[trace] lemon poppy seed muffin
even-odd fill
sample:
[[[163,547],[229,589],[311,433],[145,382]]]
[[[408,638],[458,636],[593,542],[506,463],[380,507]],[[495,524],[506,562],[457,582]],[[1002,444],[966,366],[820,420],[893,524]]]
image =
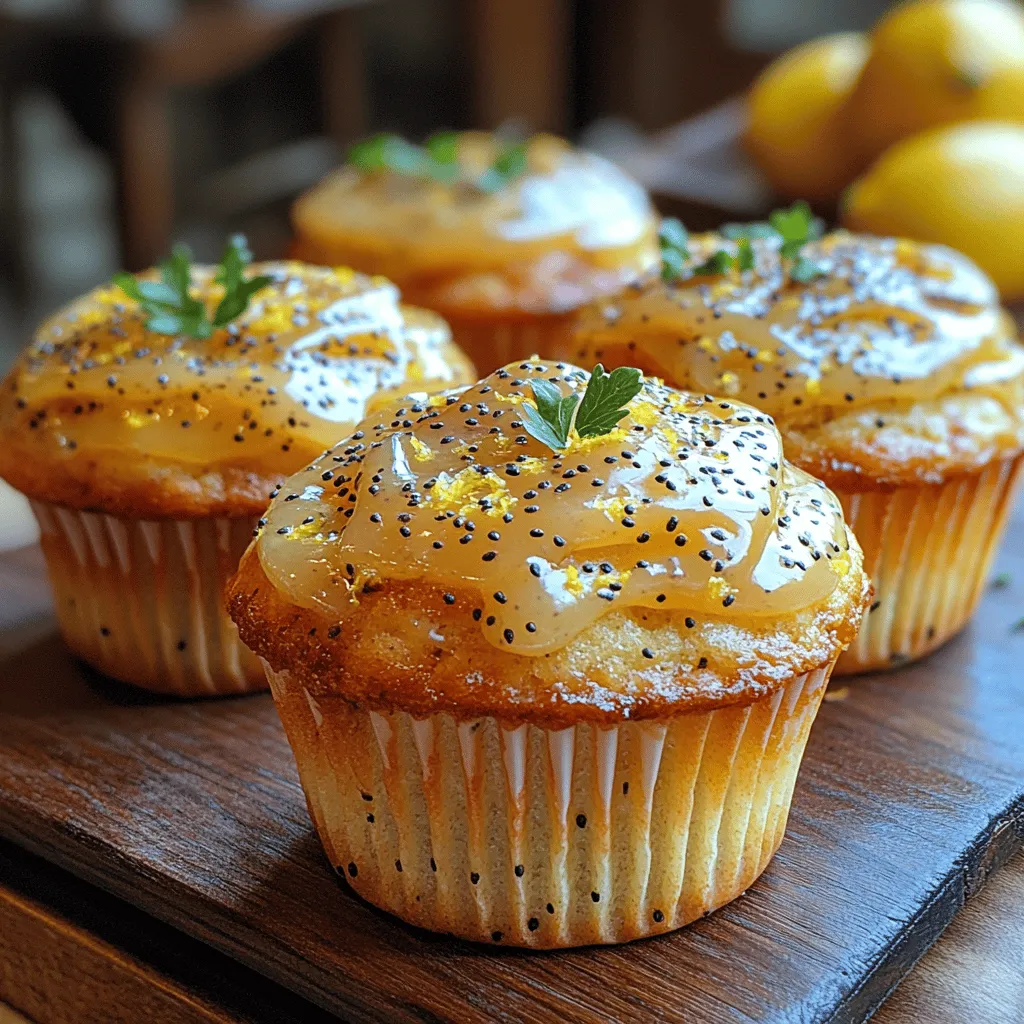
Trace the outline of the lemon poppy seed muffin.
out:
[[[382,410],[281,487],[229,588],[229,607],[245,642],[263,658],[313,817],[330,861],[362,897],[417,925],[487,942],[543,947],[621,942],[677,928],[736,897],[762,872],[781,841],[804,744],[835,658],[856,632],[869,593],[859,550],[830,491],[785,460],[771,419],[741,403],[679,392],[650,379],[600,423],[588,401],[594,378],[572,365],[530,361],[501,368],[473,387]],[[585,393],[561,447],[536,423],[543,393],[573,405]]]
[[[399,305],[397,289],[382,279],[288,262],[258,264],[251,269],[268,280],[240,315],[205,338],[157,333],[141,306],[116,285],[96,289],[47,320],[0,388],[0,475],[30,498],[40,525],[62,631],[74,652],[113,677],[158,690],[184,694],[240,692],[266,686],[261,667],[241,643],[223,608],[222,592],[275,485],[359,421],[373,402],[416,388],[442,387],[472,379],[470,364],[453,345],[445,324],[435,314]],[[194,299],[211,307],[225,294],[211,267],[192,267],[189,285]]]
[[[882,668],[924,655],[957,632],[973,613],[1010,505],[1024,447],[1024,351],[989,279],[968,259],[945,247],[840,232],[806,244],[795,259],[783,254],[782,239],[771,234],[740,243],[712,235],[691,239],[689,258],[668,282],[652,276],[611,302],[593,306],[581,315],[574,337],[580,359],[601,359],[608,365],[633,364],[680,387],[706,390],[752,403],[773,416],[785,440],[787,457],[835,490],[864,551],[866,568],[875,583],[875,600],[856,643],[841,657],[836,673]],[[720,251],[736,259],[723,273],[706,261]],[[739,270],[740,244],[747,248],[748,269]]]
[[[642,187],[608,161],[544,134],[514,146],[489,133],[469,132],[435,137],[424,151],[391,136],[369,141],[374,159],[358,156],[298,200],[293,211],[296,255],[313,262],[342,263],[390,277],[410,302],[438,311],[451,325],[454,337],[483,372],[535,352],[552,356],[565,347],[568,314],[595,297],[611,294],[657,260],[656,216]]]

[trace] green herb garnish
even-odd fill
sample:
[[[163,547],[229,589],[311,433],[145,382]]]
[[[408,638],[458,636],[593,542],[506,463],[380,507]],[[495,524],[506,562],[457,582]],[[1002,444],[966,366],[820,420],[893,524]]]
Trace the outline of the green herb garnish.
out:
[[[199,339],[208,338],[215,329],[224,327],[245,311],[252,295],[270,283],[272,278],[262,275],[250,278],[244,278],[244,269],[253,259],[244,236],[236,235],[230,239],[215,275],[215,280],[224,286],[225,293],[211,318],[203,301],[191,295],[191,253],[185,245],[174,245],[171,256],[159,266],[161,281],[141,279],[123,271],[114,275],[113,283],[138,304],[148,316],[144,326],[151,332],[168,335],[184,335]]]
[[[424,147],[435,164],[446,167],[450,166],[455,167],[458,163],[458,133],[451,131],[441,131],[429,137]]]
[[[790,278],[799,283],[807,283],[822,275],[824,271],[820,265],[810,258],[804,255],[799,255],[792,263],[790,270]]]
[[[824,272],[814,261],[803,255],[801,251],[804,245],[821,237],[824,227],[822,221],[814,216],[808,204],[801,200],[794,203],[788,210],[784,209],[775,210],[770,215],[769,224],[782,239],[780,254],[783,259],[790,261],[790,277],[801,283],[805,283]]]
[[[563,397],[560,390],[549,381],[538,379],[531,381],[536,406],[524,405],[520,408],[524,428],[529,434],[555,451],[563,450],[567,446],[570,433],[574,427],[579,437],[597,437],[609,433],[628,412],[628,404],[642,389],[642,375],[640,370],[630,367],[620,367],[607,374],[600,363],[593,370],[582,398],[575,392]]]
[[[795,259],[799,254],[801,247],[808,242],[820,238],[823,230],[822,222],[814,216],[807,202],[799,199],[788,209],[776,209],[769,215],[769,224],[782,239],[781,253],[784,258]]]
[[[667,282],[675,279],[680,275],[686,262],[689,258],[688,241],[688,233],[681,221],[675,218],[667,218],[662,221],[659,230],[659,243],[661,258],[661,277]]]
[[[726,273],[731,269],[734,263],[733,257],[723,248],[713,253],[705,262],[694,267],[692,271],[694,276],[717,275]]]
[[[505,145],[492,164],[476,182],[477,187],[486,192],[496,192],[527,172],[528,165],[526,140]]]
[[[608,374],[600,363],[594,367],[586,390],[577,410],[575,428],[580,437],[595,437],[609,433],[628,412],[628,404],[642,389],[642,375],[640,370],[632,367],[619,367]]]
[[[1004,589],[1010,586],[1013,578],[1009,572],[1000,572],[992,579],[990,584],[993,589]]]
[[[531,435],[554,450],[562,449],[566,447],[574,413],[579,402],[579,395],[572,393],[563,397],[561,391],[549,381],[538,379],[531,382],[536,406],[523,405],[521,410],[524,427]]]
[[[430,156],[427,151],[408,142],[398,135],[391,133],[382,133],[354,144],[348,153],[348,163],[366,173],[384,170],[390,170],[400,174],[419,175],[427,173],[430,162]]]
[[[755,265],[755,254],[749,238],[744,237],[737,240],[737,264],[740,272],[753,270]]]
[[[823,222],[814,216],[808,204],[801,199],[788,208],[772,211],[768,222],[727,223],[719,230],[722,236],[737,243],[737,253],[734,258],[726,249],[719,249],[704,262],[691,270],[694,276],[724,274],[735,267],[742,271],[752,270],[755,265],[755,253],[751,242],[756,239],[781,238],[780,257],[789,264],[789,277],[800,283],[807,283],[823,273],[822,268],[813,260],[802,253],[803,245],[822,236],[824,228]],[[680,276],[689,257],[685,244],[681,247],[666,242],[662,234],[660,238],[662,262],[662,278],[669,282]],[[686,239],[686,229],[677,221],[673,221],[672,233],[681,232]]]
[[[423,146],[418,146],[393,133],[383,133],[356,143],[348,152],[347,163],[365,173],[388,171],[400,175],[430,179],[444,183],[460,180],[464,173],[458,162],[459,132],[445,131],[432,135]],[[468,183],[485,193],[496,192],[528,171],[528,141],[522,140],[508,143],[501,148],[491,166],[474,180],[466,179]]]
[[[730,240],[771,238],[777,234],[774,228],[767,222],[759,222],[741,223],[731,222],[722,226],[719,231],[722,236]]]
[[[663,280],[670,282],[680,276],[690,256],[688,245],[689,235],[679,219],[667,218],[659,228],[659,242],[661,257],[661,275]],[[754,251],[747,238],[741,237],[738,244],[737,256],[733,257],[726,249],[719,249],[702,263],[692,268],[692,276],[716,275],[725,273],[736,266],[742,271],[752,269],[754,265]]]

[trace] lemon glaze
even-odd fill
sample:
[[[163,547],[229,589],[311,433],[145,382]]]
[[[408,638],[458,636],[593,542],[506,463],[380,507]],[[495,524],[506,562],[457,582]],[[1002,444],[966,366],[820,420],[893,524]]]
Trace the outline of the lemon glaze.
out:
[[[791,280],[776,239],[753,239],[755,263],[753,271],[694,276],[691,269],[720,247],[736,253],[736,245],[715,235],[691,237],[691,259],[679,280],[646,279],[614,300],[592,306],[581,313],[574,338],[579,361],[604,359],[608,365],[635,364],[680,386],[713,392],[755,404],[787,427],[864,407],[901,406],[966,391],[991,395],[1016,419],[1021,415],[1024,350],[990,280],[971,261],[947,247],[837,232],[804,246],[802,254],[817,263],[822,274],[805,284]]]
[[[84,464],[101,462],[110,476],[129,475],[142,463],[178,467],[198,472],[211,467],[239,467],[263,473],[287,473],[316,454],[364,415],[371,402],[421,387],[441,387],[469,380],[469,363],[452,345],[444,321],[429,312],[400,305],[398,290],[383,278],[369,278],[344,268],[318,268],[295,262],[253,264],[250,273],[270,275],[273,282],[255,295],[243,315],[205,340],[156,334],[145,329],[145,313],[116,286],[100,287],[49,318],[10,372],[0,392],[0,437],[24,459],[58,461],[67,473]],[[224,294],[210,267],[193,268],[193,293],[212,306]]]
[[[473,387],[384,408],[305,469],[286,480],[260,525],[256,549],[265,576],[289,601],[338,622],[358,613],[360,595],[386,581],[414,581],[443,590],[445,603],[475,621],[493,646],[534,657],[559,649],[611,608],[643,606],[688,611],[685,626],[695,628],[697,615],[728,621],[765,620],[826,601],[851,568],[848,537],[837,500],[823,484],[783,460],[779,434],[769,417],[741,403],[679,392],[649,378],[617,428],[605,436],[583,439],[573,434],[565,451],[554,451],[525,432],[517,410],[533,400],[529,380],[540,377],[553,382],[565,394],[584,391],[589,375],[571,365],[528,361],[498,370]],[[430,640],[443,649],[446,637],[414,620],[408,626],[431,630]]]
[[[483,191],[471,183],[485,172],[500,151],[500,140],[486,133],[468,132],[459,136],[458,159],[462,174],[452,182],[385,171],[365,172],[346,165],[297,201],[293,214],[301,254],[307,258],[354,263],[364,269],[385,273],[418,301],[443,301],[456,307],[519,308],[535,312],[556,312],[574,308],[597,294],[608,293],[656,262],[656,218],[644,188],[610,162],[547,135],[528,140],[526,172],[495,191]]]

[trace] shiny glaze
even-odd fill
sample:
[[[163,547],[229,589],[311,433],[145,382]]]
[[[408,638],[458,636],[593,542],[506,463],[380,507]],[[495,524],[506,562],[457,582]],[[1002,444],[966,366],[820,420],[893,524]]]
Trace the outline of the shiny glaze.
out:
[[[419,298],[416,288],[433,289],[468,275],[511,271],[516,279],[508,296],[508,283],[492,279],[465,281],[448,297],[455,303],[499,306],[510,303],[565,310],[615,288],[655,262],[655,216],[644,189],[611,163],[550,136],[536,136],[529,141],[527,173],[494,192],[484,192],[472,184],[500,152],[498,140],[484,133],[464,133],[459,140],[459,160],[464,176],[451,183],[381,171],[367,173],[348,166],[337,171],[297,202],[294,213],[299,253],[309,259],[348,262],[387,275]]]
[[[804,247],[804,251],[825,273],[805,285],[789,280],[775,240],[754,240],[756,263],[753,271],[681,278],[668,284],[651,277],[611,302],[593,306],[581,314],[575,337],[579,361],[603,359],[607,365],[631,364],[661,375],[676,385],[734,397],[762,408],[782,423],[821,419],[822,408],[840,410],[885,404],[905,405],[969,389],[993,394],[1017,415],[1020,411],[1024,351],[989,279],[969,260],[946,247],[837,232]],[[719,247],[736,248],[716,235],[691,239],[691,268]]]
[[[290,601],[336,620],[357,613],[363,589],[384,581],[412,581],[444,590],[453,614],[472,616],[491,644],[516,653],[538,655],[557,650],[610,609],[629,607],[681,610],[732,622],[777,615],[824,601],[850,567],[847,536],[837,501],[824,485],[782,460],[780,437],[770,418],[745,405],[679,392],[648,379],[617,429],[599,438],[571,437],[567,451],[556,453],[523,431],[517,408],[533,399],[529,379],[543,376],[566,393],[585,389],[587,374],[567,364],[513,363],[470,388],[398,405],[363,425],[285,483],[261,524],[257,552],[267,577]],[[442,633],[430,637],[443,648]]]
[[[251,270],[274,278],[237,320],[204,341],[149,332],[139,307],[115,286],[98,288],[45,321],[0,390],[0,436],[43,459],[80,460],[109,459],[112,474],[137,460],[194,468],[236,466],[260,472],[289,472],[319,452],[362,418],[373,402],[422,387],[442,387],[467,381],[470,368],[450,343],[446,325],[431,313],[399,305],[397,289],[384,279],[372,279],[343,268],[331,270],[290,262],[256,264]],[[223,293],[207,266],[193,270],[194,293],[214,304]]]

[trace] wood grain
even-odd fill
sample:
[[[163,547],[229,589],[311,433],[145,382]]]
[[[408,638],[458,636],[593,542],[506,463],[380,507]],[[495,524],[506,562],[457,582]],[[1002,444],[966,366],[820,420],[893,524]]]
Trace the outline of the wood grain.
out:
[[[154,699],[96,677],[74,662],[54,635],[36,549],[0,556],[0,833],[349,1020],[537,1021],[842,1022],[864,1020],[1000,864],[1024,843],[1024,634],[1011,628],[1024,612],[1024,521],[1018,516],[998,567],[1014,577],[1008,586],[990,589],[973,626],[937,654],[906,671],[849,682],[848,697],[826,704],[813,731],[786,838],[773,865],[747,895],[684,932],[624,947],[535,954],[471,946],[408,928],[360,902],[330,873],[309,822],[288,748],[267,697],[188,703]]]
[[[9,844],[0,842],[0,998],[39,1024],[253,1024],[269,1021],[282,1024],[316,1024],[328,1021],[328,1015],[206,947]],[[3,1006],[0,1002],[0,1024],[4,1024]]]
[[[975,1021],[987,1024],[1020,1024],[1024,1019],[1024,889],[1024,855],[1019,854],[992,878],[977,898],[968,905],[872,1019],[872,1024],[961,1024]]]

